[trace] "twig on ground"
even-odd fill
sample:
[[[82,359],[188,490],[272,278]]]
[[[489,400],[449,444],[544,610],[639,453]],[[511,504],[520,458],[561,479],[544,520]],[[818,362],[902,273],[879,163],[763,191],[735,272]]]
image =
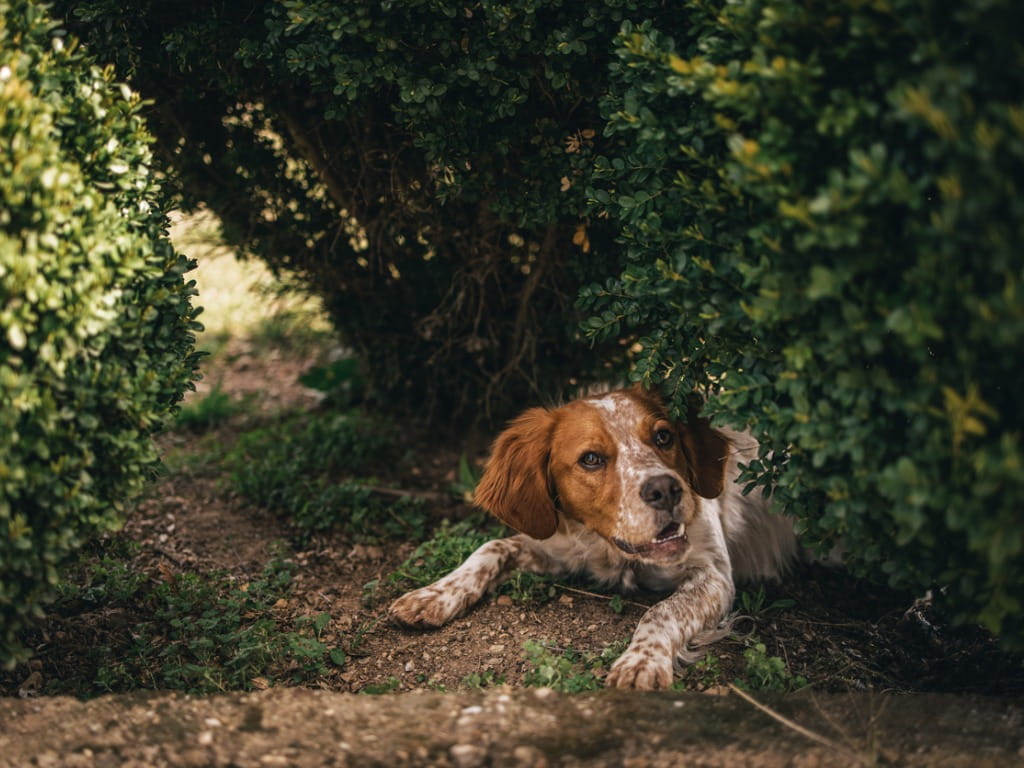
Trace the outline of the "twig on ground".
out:
[[[865,760],[863,755],[823,735],[803,726],[757,700],[751,695],[734,684],[728,683],[728,688],[757,709],[788,728],[810,739],[851,758],[859,764],[864,764]]]
[[[563,585],[558,585],[558,588],[564,591],[576,593],[589,597],[609,601],[616,597],[613,595],[605,595]],[[650,605],[638,602],[623,599],[622,603],[645,609],[649,608]]]

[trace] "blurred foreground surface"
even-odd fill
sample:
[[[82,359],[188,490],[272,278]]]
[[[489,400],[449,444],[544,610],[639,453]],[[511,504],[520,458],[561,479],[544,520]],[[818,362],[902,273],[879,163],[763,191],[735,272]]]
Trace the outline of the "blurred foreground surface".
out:
[[[296,689],[277,690],[198,699],[172,694],[107,697],[84,703],[65,698],[28,701],[0,700],[0,766],[238,766],[346,766],[350,765],[525,766],[829,766],[895,764],[910,766],[1017,766],[1024,757],[1024,704],[975,697],[863,695],[802,695],[768,700],[778,715],[794,719],[816,734],[816,741],[756,709],[736,695],[602,693],[571,696],[556,694],[548,689],[370,697]]]

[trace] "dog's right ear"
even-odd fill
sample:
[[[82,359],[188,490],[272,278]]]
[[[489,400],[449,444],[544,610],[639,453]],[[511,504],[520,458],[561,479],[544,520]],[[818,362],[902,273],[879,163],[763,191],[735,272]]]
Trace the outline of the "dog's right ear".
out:
[[[511,527],[534,538],[545,539],[554,534],[557,527],[557,513],[548,475],[548,467],[555,417],[553,413],[542,408],[533,408],[519,415],[496,440],[482,477],[474,493],[474,502]]]

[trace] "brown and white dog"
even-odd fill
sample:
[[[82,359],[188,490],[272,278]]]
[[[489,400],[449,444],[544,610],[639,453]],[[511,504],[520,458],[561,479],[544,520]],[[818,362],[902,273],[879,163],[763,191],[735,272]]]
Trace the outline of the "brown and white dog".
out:
[[[514,569],[546,574],[587,573],[603,585],[674,592],[645,612],[626,651],[614,664],[605,684],[622,688],[663,689],[671,684],[675,665],[687,657],[687,650],[724,634],[718,630],[732,608],[736,580],[777,578],[798,552],[791,522],[770,512],[760,493],[744,496],[735,481],[740,472],[738,464],[757,458],[758,443],[747,434],[714,428],[691,412],[686,424],[671,421],[659,397],[636,387],[578,400],[554,409],[533,408],[518,416],[497,439],[475,494],[476,503],[522,534],[484,544],[451,574],[428,586],[405,594],[391,605],[390,616],[400,625],[437,628],[463,613]]]

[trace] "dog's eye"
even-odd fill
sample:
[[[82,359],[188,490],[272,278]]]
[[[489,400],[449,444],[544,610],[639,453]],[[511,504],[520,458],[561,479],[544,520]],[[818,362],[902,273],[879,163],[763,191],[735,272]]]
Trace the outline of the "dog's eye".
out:
[[[667,429],[660,429],[654,432],[653,440],[656,446],[660,448],[666,448],[672,445],[674,437],[671,431]]]
[[[586,469],[595,469],[604,465],[606,459],[601,455],[592,451],[588,451],[581,455],[578,461],[579,464]]]

